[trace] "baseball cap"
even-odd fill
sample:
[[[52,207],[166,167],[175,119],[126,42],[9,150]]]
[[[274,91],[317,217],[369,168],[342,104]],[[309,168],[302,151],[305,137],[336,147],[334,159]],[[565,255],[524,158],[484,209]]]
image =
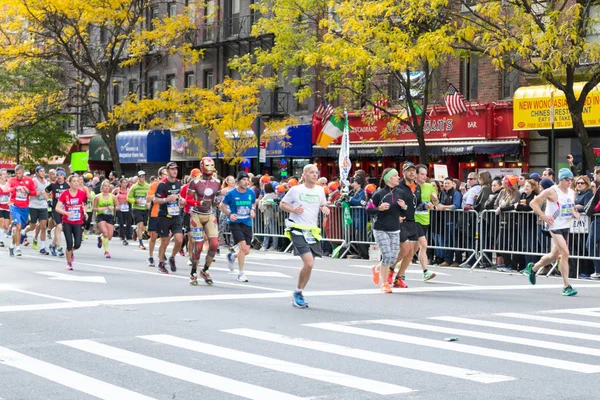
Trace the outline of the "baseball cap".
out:
[[[147,174],[143,171],[140,171],[136,174],[139,176],[144,176]]]
[[[540,180],[541,177],[540,176],[538,173],[534,173],[530,174],[529,178],[532,179]]]
[[[166,164],[166,168],[178,168],[178,166],[176,162],[170,162]]]
[[[238,172],[236,180],[239,182],[241,180],[245,178],[248,178],[249,180],[249,175],[245,171],[242,171]]]
[[[200,169],[196,168],[195,168],[191,170],[190,175],[192,177],[199,176],[201,173]]]
[[[403,167],[403,171],[405,171],[410,168],[414,168],[416,169],[415,165],[411,162],[408,161],[404,163]]]
[[[547,189],[553,186],[554,184],[550,179],[546,178],[545,178],[540,181],[540,187],[541,185],[543,189]]]
[[[508,175],[504,177],[504,182],[510,187],[514,187],[518,182],[518,177],[517,177],[513,175]]]

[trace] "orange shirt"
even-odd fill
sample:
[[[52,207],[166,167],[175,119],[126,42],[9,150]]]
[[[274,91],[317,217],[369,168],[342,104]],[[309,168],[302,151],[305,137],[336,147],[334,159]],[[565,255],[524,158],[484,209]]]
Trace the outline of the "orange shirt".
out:
[[[157,187],[160,182],[161,181],[157,180],[155,182],[151,184],[147,194],[147,196],[154,196],[156,192],[157,188]],[[158,217],[159,205],[157,204],[153,204],[151,210],[150,217]]]

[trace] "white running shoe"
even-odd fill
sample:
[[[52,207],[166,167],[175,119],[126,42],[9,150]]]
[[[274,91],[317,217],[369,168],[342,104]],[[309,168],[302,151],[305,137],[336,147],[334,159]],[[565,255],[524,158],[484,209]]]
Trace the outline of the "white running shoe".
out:
[[[19,257],[22,256],[22,252],[21,247],[16,247],[15,251],[15,255]]]
[[[230,271],[233,272],[234,270],[234,265],[236,257],[236,254],[232,252],[231,252],[227,254],[228,266]]]
[[[248,280],[245,274],[243,273],[245,272],[240,272],[238,275],[237,280],[240,282],[248,282]]]

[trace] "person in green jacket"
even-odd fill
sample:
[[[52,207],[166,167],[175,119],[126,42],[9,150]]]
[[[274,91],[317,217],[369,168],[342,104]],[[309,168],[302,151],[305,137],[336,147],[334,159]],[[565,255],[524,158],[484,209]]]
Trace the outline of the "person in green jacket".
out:
[[[138,182],[130,188],[127,196],[128,202],[132,205],[134,222],[137,226],[137,232],[134,233],[134,240],[136,240],[136,234],[139,241],[139,248],[142,250],[147,250],[143,243],[143,234],[148,221],[149,208],[147,202],[147,194],[150,186],[146,181],[146,175],[144,171],[138,171]]]

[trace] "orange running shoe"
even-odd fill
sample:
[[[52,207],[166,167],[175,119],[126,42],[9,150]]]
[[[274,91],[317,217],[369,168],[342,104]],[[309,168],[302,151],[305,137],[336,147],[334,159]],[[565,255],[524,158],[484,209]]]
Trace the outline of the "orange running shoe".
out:
[[[380,275],[379,270],[377,266],[373,266],[372,269],[372,280],[375,285],[379,285],[380,281]]]
[[[391,287],[390,289],[390,285],[386,282],[384,283],[383,283],[381,287],[381,291],[385,293],[393,293]]]

